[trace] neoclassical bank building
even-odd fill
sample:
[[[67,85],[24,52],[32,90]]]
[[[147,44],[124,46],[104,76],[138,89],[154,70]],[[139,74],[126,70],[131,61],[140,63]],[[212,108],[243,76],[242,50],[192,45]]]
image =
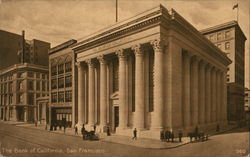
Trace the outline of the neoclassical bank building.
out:
[[[213,128],[217,125],[223,126],[226,122],[227,112],[227,91],[226,82],[227,66],[232,62],[227,56],[187,21],[173,9],[169,11],[161,5],[149,10],[148,10],[129,19],[118,23],[84,38],[79,41],[70,48],[76,53],[78,87],[77,114],[77,122],[78,126],[85,124],[85,129],[92,129],[95,124],[98,131],[104,131],[108,125],[116,134],[132,136],[132,131],[135,127],[138,131],[138,137],[159,138],[160,130],[172,130],[176,132],[181,129],[185,133],[193,129],[197,126],[204,131]]]

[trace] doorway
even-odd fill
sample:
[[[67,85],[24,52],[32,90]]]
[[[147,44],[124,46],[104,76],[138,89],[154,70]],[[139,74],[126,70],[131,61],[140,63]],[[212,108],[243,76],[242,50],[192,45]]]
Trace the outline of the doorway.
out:
[[[114,131],[116,131],[116,129],[119,125],[119,106],[114,106]]]

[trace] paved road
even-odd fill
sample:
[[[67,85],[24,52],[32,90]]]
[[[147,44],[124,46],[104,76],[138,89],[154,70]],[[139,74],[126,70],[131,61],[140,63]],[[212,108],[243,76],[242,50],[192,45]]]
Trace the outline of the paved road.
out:
[[[71,156],[78,157],[82,156],[86,157],[90,156],[125,157],[138,157],[136,156],[151,157],[166,156],[171,157],[173,156],[180,157],[184,156],[189,157],[220,157],[224,156],[229,157],[247,156],[249,152],[249,133],[244,128],[236,130],[232,132],[211,137],[209,141],[184,145],[184,146],[172,149],[147,149],[141,148],[118,144],[110,143],[99,141],[82,141],[82,139],[78,137],[68,136],[61,134],[57,134],[41,130],[19,127],[12,125],[0,123],[0,156],[11,157],[18,156],[25,157],[29,156],[36,157],[40,156],[45,157],[55,156],[62,157]]]

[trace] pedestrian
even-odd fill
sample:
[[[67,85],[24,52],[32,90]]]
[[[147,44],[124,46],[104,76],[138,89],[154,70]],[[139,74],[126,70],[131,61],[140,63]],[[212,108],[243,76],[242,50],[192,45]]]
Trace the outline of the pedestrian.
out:
[[[77,124],[75,126],[75,135],[78,135],[78,131]]]
[[[108,136],[112,135],[110,134],[110,130],[108,126],[107,129],[107,136]]]
[[[182,141],[183,134],[181,129],[180,129],[178,134],[179,140],[179,142],[183,142]]]
[[[136,140],[137,140],[137,132],[136,127],[133,131],[133,138],[131,139]]]
[[[47,122],[45,122],[45,130],[47,130]]]
[[[64,131],[64,135],[66,131],[66,124],[63,125]]]
[[[84,141],[85,132],[85,128],[84,123],[81,130],[81,131],[83,139]]]

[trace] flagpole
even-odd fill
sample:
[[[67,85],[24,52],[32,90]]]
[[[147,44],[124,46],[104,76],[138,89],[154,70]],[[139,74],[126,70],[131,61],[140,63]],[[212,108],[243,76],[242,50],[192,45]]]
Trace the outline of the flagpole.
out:
[[[237,11],[237,23],[239,23],[238,14],[239,16],[239,4],[237,3],[238,4]]]
[[[116,22],[118,22],[118,0],[116,0]]]

